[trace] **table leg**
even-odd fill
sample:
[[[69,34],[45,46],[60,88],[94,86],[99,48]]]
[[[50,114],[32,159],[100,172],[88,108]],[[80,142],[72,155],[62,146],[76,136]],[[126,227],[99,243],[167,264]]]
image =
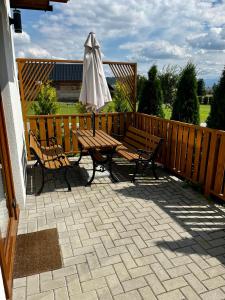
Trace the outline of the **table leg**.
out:
[[[83,155],[83,150],[81,145],[80,148],[80,155],[78,161],[74,162],[76,163],[74,164],[78,166],[81,160]]]
[[[112,172],[112,161],[114,160],[112,160],[114,152],[114,148],[112,151],[108,156],[108,162],[109,172],[111,177],[113,181],[114,182],[118,182],[118,180],[114,175]]]
[[[95,177],[96,167],[96,161],[94,155],[92,151],[89,151],[89,153],[92,159],[93,167],[93,172],[91,178],[87,183],[86,186],[92,185],[91,184]]]

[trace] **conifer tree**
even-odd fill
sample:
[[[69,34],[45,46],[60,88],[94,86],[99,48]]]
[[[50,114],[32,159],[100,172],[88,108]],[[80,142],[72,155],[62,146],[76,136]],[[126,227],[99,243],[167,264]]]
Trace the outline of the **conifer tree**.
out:
[[[219,83],[214,87],[213,92],[213,99],[211,105],[211,110],[209,116],[207,120],[207,127],[225,130],[225,69],[224,67]]]
[[[188,63],[184,69],[182,70],[178,84],[177,92],[175,101],[174,101],[171,119],[180,121],[188,123],[199,124],[200,117],[199,116],[199,101],[197,95],[197,85],[196,72],[194,64]]]
[[[140,98],[138,111],[143,113],[155,115],[160,117],[164,117],[164,114],[162,106],[163,102],[163,95],[160,80],[158,76],[157,70],[157,66],[153,65],[150,69],[148,73],[148,79],[144,84],[144,85],[141,98]]]

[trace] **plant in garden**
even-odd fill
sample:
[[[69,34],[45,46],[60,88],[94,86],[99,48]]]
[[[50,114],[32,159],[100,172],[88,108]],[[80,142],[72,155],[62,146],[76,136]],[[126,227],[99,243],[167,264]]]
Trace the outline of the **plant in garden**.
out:
[[[147,81],[147,78],[145,76],[139,75],[137,77],[137,103],[139,104],[140,101],[142,96],[143,90],[144,87]]]
[[[211,110],[209,116],[207,120],[207,127],[218,129],[225,130],[225,69],[224,67],[220,80],[218,84],[214,86],[213,91],[213,97],[211,105]]]
[[[172,107],[174,101],[175,101],[177,85],[179,77],[179,69],[177,65],[169,65],[165,67],[164,67],[162,71],[159,75],[160,80],[163,94],[163,97],[164,103],[170,107]]]
[[[127,90],[126,92],[126,87],[121,83],[120,82],[116,82],[113,96],[112,101],[107,104],[102,110],[104,112],[127,112],[131,111],[131,107],[127,99],[129,98],[129,94]]]
[[[174,102],[173,107],[171,119],[189,123],[198,124],[200,120],[199,111],[199,101],[197,95],[197,85],[196,72],[195,65],[189,62],[182,71],[178,83],[176,98]]]
[[[148,73],[148,79],[145,83],[142,91],[142,95],[141,95],[139,104],[138,111],[143,113],[155,115],[162,117],[164,117],[164,114],[162,106],[163,102],[163,96],[160,79],[159,79],[156,65],[153,65],[150,69]]]
[[[204,79],[200,78],[199,80],[198,78],[197,85],[197,95],[200,96],[205,96],[206,94],[206,89]]]
[[[51,86],[50,81],[49,81],[46,83],[41,85],[40,92],[39,92],[35,102],[33,105],[34,113],[37,115],[44,115],[55,114],[57,111],[57,97],[56,90],[55,88]]]

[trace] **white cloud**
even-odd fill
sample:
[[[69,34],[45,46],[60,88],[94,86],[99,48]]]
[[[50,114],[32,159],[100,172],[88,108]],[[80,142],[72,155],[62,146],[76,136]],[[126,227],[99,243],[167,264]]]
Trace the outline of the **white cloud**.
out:
[[[224,50],[225,48],[225,40],[224,40],[222,35],[221,34],[222,29],[220,28],[212,28],[210,31],[200,36],[193,38],[187,39],[188,42],[193,48],[211,50]]]
[[[187,53],[185,48],[179,47],[178,45],[174,45],[166,41],[162,40],[158,41],[149,41],[141,43],[142,42],[134,43],[128,43],[120,45],[120,49],[132,51],[131,52],[132,57],[140,61],[150,61],[153,59],[166,59],[173,58],[182,59],[190,57]]]
[[[225,1],[218,2],[207,0],[190,0],[186,1],[176,0],[98,0],[84,0],[80,1],[71,0],[66,4],[54,4],[54,13],[46,13],[31,26],[25,26],[26,32],[23,37],[15,36],[17,53],[25,56],[32,55],[51,57],[63,57],[69,59],[81,59],[83,55],[83,45],[87,35],[91,31],[95,32],[102,46],[102,50],[106,60],[125,60],[130,59],[137,60],[140,69],[147,71],[151,62],[156,61],[161,66],[170,63],[184,65],[190,57],[195,61],[206,77],[209,71],[213,73],[212,76],[216,76],[223,70],[225,42],[225,28],[223,30],[225,5]],[[214,62],[214,68],[205,63],[206,60]]]
[[[23,31],[22,33],[15,33],[14,31],[13,38],[14,36],[14,40],[16,44],[16,45],[20,45],[20,44],[24,45],[25,44],[29,44],[31,40],[30,36],[27,32]]]

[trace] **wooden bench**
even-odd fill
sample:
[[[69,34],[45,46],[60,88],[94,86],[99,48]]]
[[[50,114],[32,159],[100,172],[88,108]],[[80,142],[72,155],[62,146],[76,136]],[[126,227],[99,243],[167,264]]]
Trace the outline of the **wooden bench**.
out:
[[[155,160],[158,154],[163,141],[163,139],[157,136],[151,135],[144,131],[138,129],[132,126],[129,126],[126,132],[124,137],[122,139],[122,146],[117,147],[117,153],[122,157],[131,162],[135,162],[135,168],[133,176],[131,181],[135,181],[136,174],[139,172],[140,166],[146,168],[150,165],[152,169],[155,178],[158,179],[156,172],[156,167]]]
[[[57,145],[56,142],[55,138],[49,138],[47,142],[48,142],[49,146],[45,147],[41,146],[40,142],[37,138],[33,131],[29,131],[29,143],[30,149],[34,156],[37,161],[35,165],[40,165],[42,172],[42,183],[41,187],[37,193],[39,196],[43,189],[45,181],[44,182],[45,177],[45,173],[50,171],[54,172],[58,171],[63,170],[64,174],[64,177],[68,187],[68,191],[71,191],[71,187],[68,181],[67,177],[67,173],[68,169],[72,167],[61,146],[62,145]]]

